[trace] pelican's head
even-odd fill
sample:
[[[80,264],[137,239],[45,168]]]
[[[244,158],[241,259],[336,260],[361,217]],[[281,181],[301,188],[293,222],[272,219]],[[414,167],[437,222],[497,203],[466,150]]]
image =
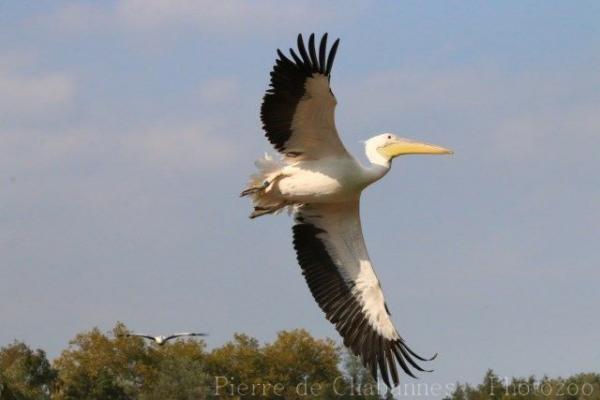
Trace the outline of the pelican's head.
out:
[[[365,142],[367,156],[372,163],[388,165],[393,158],[401,155],[416,154],[452,154],[452,151],[441,146],[413,141],[408,139],[398,137],[391,133],[384,133],[371,138]]]

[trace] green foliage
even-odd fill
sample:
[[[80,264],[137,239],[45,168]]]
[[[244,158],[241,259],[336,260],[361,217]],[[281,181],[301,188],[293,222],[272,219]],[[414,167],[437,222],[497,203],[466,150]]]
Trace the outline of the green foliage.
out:
[[[315,339],[305,330],[280,332],[274,342],[262,345],[255,339],[243,334],[236,334],[232,341],[207,353],[203,342],[194,340],[178,340],[159,347],[138,337],[123,337],[128,331],[124,325],[118,323],[109,336],[96,329],[77,335],[54,363],[59,372],[53,399],[62,400],[122,400],[131,399],[150,400],[167,399],[171,400],[234,399],[347,399],[379,399],[376,395],[363,396],[358,391],[352,392],[351,384],[367,382],[374,383],[356,360],[354,382],[341,369],[341,351],[331,339]]]
[[[104,334],[96,328],[78,335],[71,341],[69,346],[54,363],[60,373],[54,398],[58,400],[97,400],[156,399],[160,398],[179,399],[198,399],[199,388],[206,385],[206,376],[204,372],[204,342],[177,340],[161,347],[146,343],[142,338],[125,336],[128,332],[127,328],[118,322],[111,335]],[[164,398],[164,393],[169,390],[173,393]]]
[[[262,346],[254,339],[242,334],[235,334],[234,340],[215,350],[209,354],[207,363],[209,372],[214,379],[211,391],[217,398],[288,399],[324,399],[343,398],[336,393],[348,392],[348,382],[340,369],[340,350],[332,340],[316,340],[305,329],[286,332],[280,332],[276,340],[272,343]],[[360,395],[355,399],[364,399]]]
[[[55,379],[57,374],[47,359],[44,351],[39,349],[33,351],[24,343],[16,341],[10,345],[0,348],[0,393],[3,399],[49,399]]]
[[[327,400],[390,400],[394,398],[381,384],[379,387],[357,358],[338,347],[331,339],[315,339],[306,330],[281,331],[272,343],[263,344],[245,334],[237,334],[223,346],[207,351],[204,342],[192,339],[179,339],[160,346],[137,337],[125,337],[128,332],[126,325],[118,323],[111,332],[105,333],[96,328],[76,335],[69,345],[51,365],[43,350],[31,350],[26,344],[19,342],[0,348],[0,400],[199,400],[228,399],[293,400],[304,399]],[[446,400],[600,400],[600,373],[579,374],[568,378],[501,378],[488,369],[480,385],[458,384]]]
[[[565,379],[559,378],[550,379],[546,377],[538,380],[533,376],[526,378],[518,378],[514,377],[509,380],[506,378],[500,379],[492,370],[488,370],[481,384],[474,387],[467,384],[457,384],[456,389],[446,400],[600,400],[600,374],[596,373],[578,374]]]
[[[190,357],[185,357],[170,358],[166,357],[162,358],[158,365],[158,373],[153,384],[151,386],[151,390],[146,390],[141,393],[140,400],[161,400],[165,399],[180,400],[204,399],[209,398],[208,385],[210,381],[208,376],[205,372],[202,362]]]

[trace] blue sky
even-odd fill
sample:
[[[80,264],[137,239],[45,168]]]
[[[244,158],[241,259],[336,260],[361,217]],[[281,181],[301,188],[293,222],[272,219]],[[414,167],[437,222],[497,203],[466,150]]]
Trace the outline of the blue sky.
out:
[[[134,329],[156,333],[193,329],[209,331],[208,346],[220,346],[236,332],[245,332],[267,342],[280,330],[304,327],[316,336],[338,337],[312,300],[294,259],[289,218],[282,216],[248,220],[249,204],[237,197],[253,167],[253,160],[270,149],[260,130],[258,110],[277,48],[291,48],[298,33],[325,32],[342,39],[331,81],[338,100],[337,126],[346,145],[364,160],[361,140],[385,131],[454,148],[454,157],[408,157],[396,160],[393,170],[383,181],[364,192],[363,207],[365,237],[399,331],[419,353],[441,353],[422,382],[478,381],[488,367],[503,375],[564,375],[596,369],[600,362],[598,303],[600,215],[600,26],[600,5],[596,2],[511,1],[503,2],[322,2],[234,1],[217,3],[186,0],[124,0],[120,2],[0,1],[0,319],[0,344],[19,338],[56,356],[75,333],[96,326],[109,330],[118,319]]]

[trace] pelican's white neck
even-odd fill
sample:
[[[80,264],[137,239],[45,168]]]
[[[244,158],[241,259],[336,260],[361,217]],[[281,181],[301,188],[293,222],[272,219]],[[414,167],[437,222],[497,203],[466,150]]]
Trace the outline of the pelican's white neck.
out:
[[[366,168],[369,184],[374,182],[380,179],[388,173],[391,167],[391,158],[385,156],[380,153],[375,146],[367,142],[365,150],[366,155],[370,163]]]
[[[383,167],[389,169],[391,166],[391,158],[384,155],[377,150],[378,144],[370,140],[366,142],[365,151],[367,157],[371,164]]]

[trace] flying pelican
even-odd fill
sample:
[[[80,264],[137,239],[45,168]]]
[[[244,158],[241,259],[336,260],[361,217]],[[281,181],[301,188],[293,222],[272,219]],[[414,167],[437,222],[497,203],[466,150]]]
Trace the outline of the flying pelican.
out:
[[[298,54],[290,48],[291,60],[277,49],[278,57],[271,73],[270,85],[264,96],[261,109],[261,118],[267,139],[282,156],[278,161],[267,155],[256,162],[259,172],[251,176],[249,185],[240,195],[251,197],[254,208],[250,218],[277,213],[287,206],[293,212],[295,223],[293,227],[293,243],[302,272],[314,298],[326,316],[343,338],[344,345],[360,358],[376,380],[378,369],[386,385],[390,387],[390,375],[395,387],[399,384],[397,364],[409,375],[414,377],[410,367],[425,372],[414,359],[429,361],[436,357],[424,358],[412,351],[394,327],[378,280],[373,268],[364,242],[359,214],[359,203],[361,191],[387,174],[395,157],[408,154],[452,154],[450,150],[439,146],[402,139],[391,133],[380,134],[365,142],[366,154],[371,165],[363,166],[346,150],[338,135],[334,120],[334,111],[337,101],[330,87],[331,70],[340,39],[335,41],[327,55],[327,33],[322,37],[317,53],[314,34],[311,34],[306,48],[301,34],[297,40]]]
[[[160,346],[164,345],[168,341],[180,337],[202,337],[208,335],[204,333],[182,332],[183,333],[177,333],[167,336],[160,335],[158,336],[154,336],[143,334],[139,334],[129,333],[122,336],[129,337],[139,337],[148,339],[153,341]]]

